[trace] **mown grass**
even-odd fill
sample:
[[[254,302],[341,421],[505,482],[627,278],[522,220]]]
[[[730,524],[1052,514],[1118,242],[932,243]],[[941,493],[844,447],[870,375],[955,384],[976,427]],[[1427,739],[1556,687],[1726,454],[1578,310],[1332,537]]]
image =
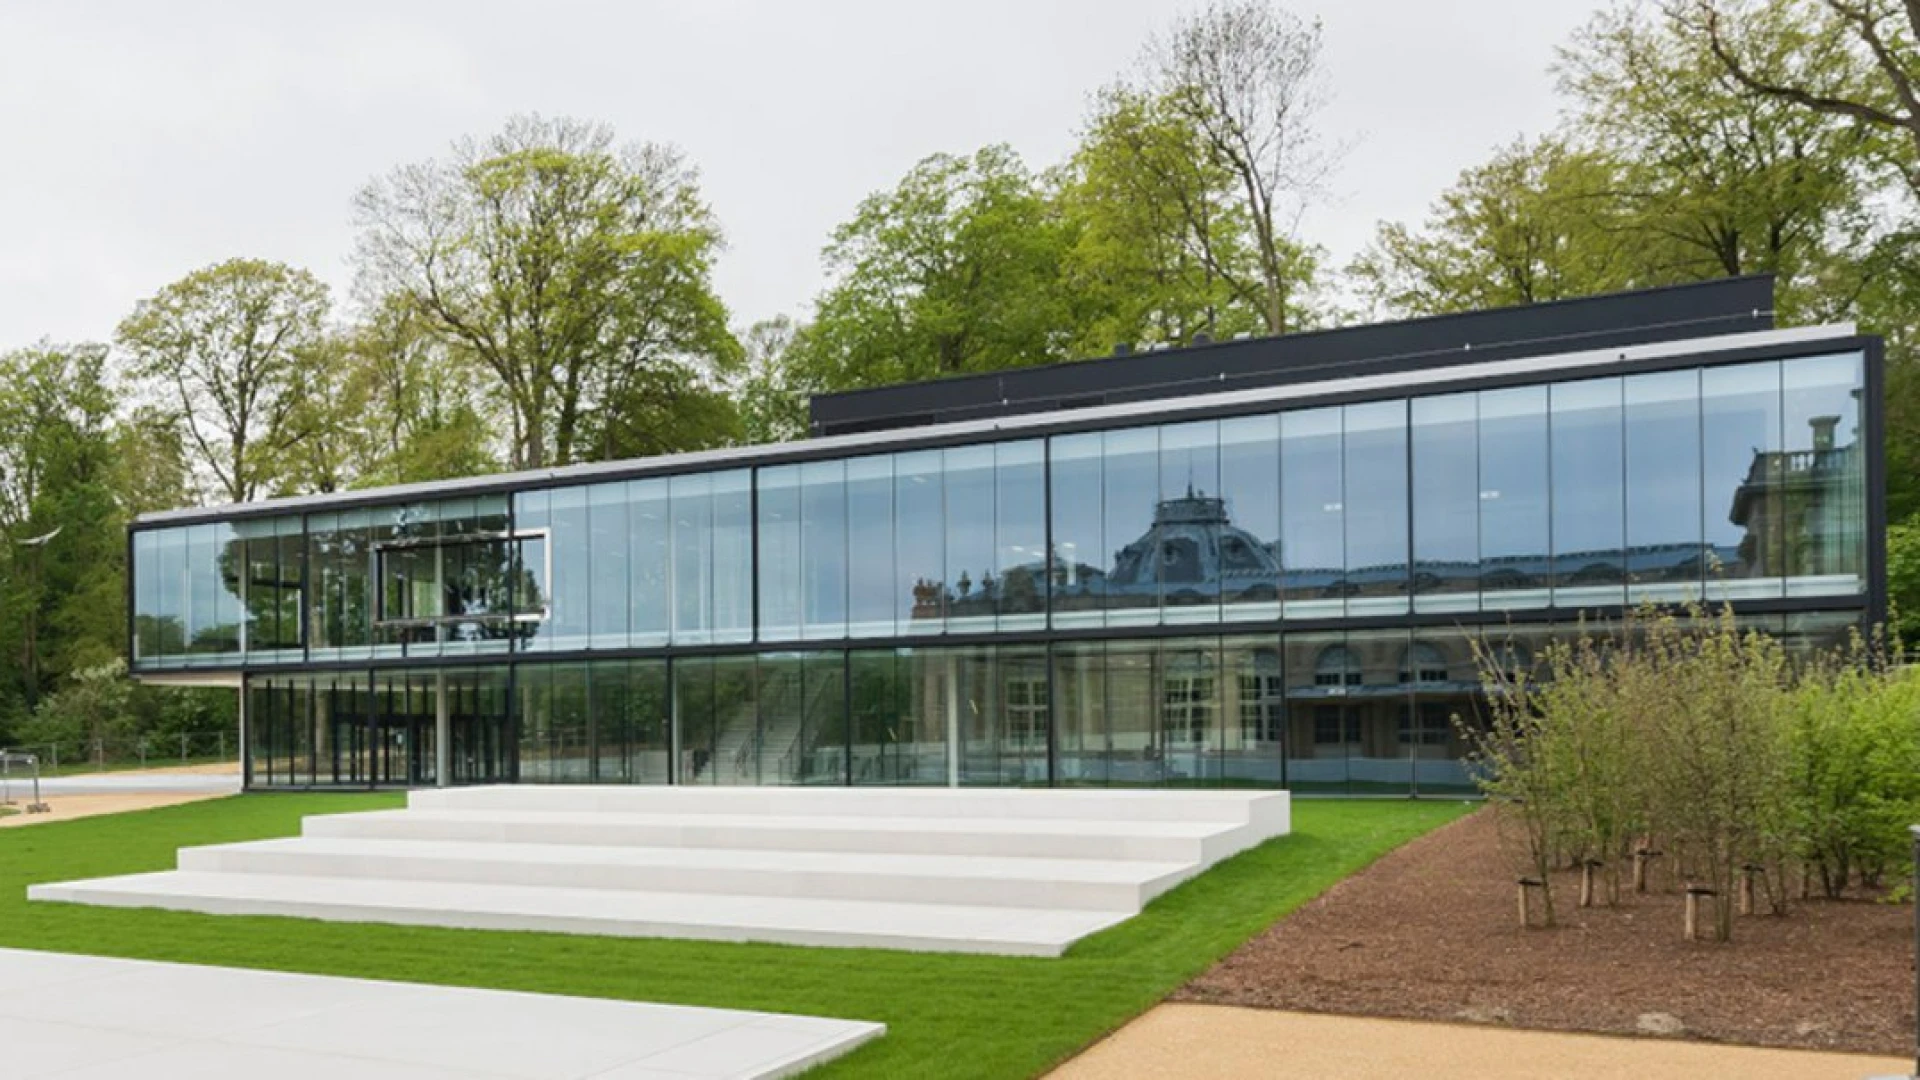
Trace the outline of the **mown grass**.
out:
[[[178,847],[293,834],[306,814],[396,807],[402,796],[253,794],[138,813],[0,830],[0,946],[422,982],[785,1012],[885,1021],[889,1035],[818,1072],[831,1077],[1003,1078],[1038,1075],[1128,1020],[1281,916],[1392,848],[1464,813],[1460,802],[1299,801],[1292,835],[1243,854],[1160,898],[1135,919],[1083,941],[1056,960],[455,930],[27,903],[24,889],[33,883],[171,868]]]

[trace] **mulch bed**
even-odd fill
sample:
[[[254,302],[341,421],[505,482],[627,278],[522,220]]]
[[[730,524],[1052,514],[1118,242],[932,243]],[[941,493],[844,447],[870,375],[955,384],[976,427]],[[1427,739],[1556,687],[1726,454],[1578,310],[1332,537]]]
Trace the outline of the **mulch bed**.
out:
[[[1177,993],[1176,1000],[1362,1015],[1477,1022],[1612,1034],[1665,1034],[1746,1044],[1908,1055],[1915,1048],[1913,908],[1863,900],[1795,902],[1783,918],[1764,914],[1737,918],[1733,944],[1683,941],[1683,898],[1655,874],[1655,890],[1638,896],[1624,882],[1620,907],[1579,909],[1577,873],[1554,878],[1557,928],[1522,930],[1517,923],[1514,849],[1504,846],[1494,814],[1484,809],[1396,850],[1273,926]]]

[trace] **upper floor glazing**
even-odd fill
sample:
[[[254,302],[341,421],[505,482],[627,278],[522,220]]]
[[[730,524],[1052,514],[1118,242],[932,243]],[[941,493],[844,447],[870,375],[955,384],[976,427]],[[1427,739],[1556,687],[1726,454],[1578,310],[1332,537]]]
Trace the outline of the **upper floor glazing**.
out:
[[[138,670],[285,662],[913,638],[986,633],[1325,620],[1402,614],[1599,608],[1650,600],[1836,597],[1858,605],[1866,590],[1868,547],[1863,355],[1844,352],[1419,395],[955,445],[284,516],[137,529],[133,536],[132,650]]]

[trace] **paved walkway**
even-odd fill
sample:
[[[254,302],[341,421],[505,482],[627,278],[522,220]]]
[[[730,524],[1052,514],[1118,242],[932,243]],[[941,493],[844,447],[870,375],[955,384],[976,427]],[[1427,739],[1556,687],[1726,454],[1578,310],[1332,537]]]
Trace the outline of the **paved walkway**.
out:
[[[1862,1080],[1866,1077],[1907,1075],[1913,1061],[1869,1056],[1755,1048],[1673,1040],[1623,1038],[1190,1004],[1160,1005],[1052,1074],[1054,1080],[1135,1080],[1260,1077],[1264,1080],[1322,1080],[1329,1077],[1417,1076],[1425,1080],[1536,1080],[1540,1077],[1579,1077],[1583,1080],[1698,1080],[1703,1077],[1739,1077],[1743,1080]]]
[[[24,813],[35,792],[31,779],[13,775],[0,780],[0,804],[10,804],[17,813],[0,815],[0,828],[17,827],[173,805],[236,794],[241,785],[237,762],[223,765],[171,767],[46,778],[40,781],[40,799],[50,812]]]
[[[0,949],[0,1077],[73,1080],[339,1080],[454,1080],[459,1077],[537,1080],[694,1080],[727,1077],[746,1080],[790,1076],[882,1034],[883,1025],[806,1017],[169,964]]]
[[[42,795],[115,794],[151,793],[156,794],[193,794],[208,795],[237,793],[241,787],[241,778],[237,769],[214,771],[160,769],[117,771],[44,778],[39,782]],[[31,791],[32,780],[14,776],[9,781],[16,799]]]

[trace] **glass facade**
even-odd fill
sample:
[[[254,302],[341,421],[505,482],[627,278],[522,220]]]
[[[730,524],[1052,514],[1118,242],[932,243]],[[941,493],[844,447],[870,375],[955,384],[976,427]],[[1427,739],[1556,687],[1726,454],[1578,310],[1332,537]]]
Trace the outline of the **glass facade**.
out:
[[[1287,785],[1306,791],[1464,791],[1457,723],[1472,721],[1472,626],[1552,625],[1640,600],[1830,601],[1837,618],[1856,622],[1867,605],[1868,519],[1864,356],[1842,353],[1440,392],[1191,420],[224,522],[139,527],[132,536],[131,645],[136,672],[246,666],[254,783],[275,786],[521,781],[716,784]]]

